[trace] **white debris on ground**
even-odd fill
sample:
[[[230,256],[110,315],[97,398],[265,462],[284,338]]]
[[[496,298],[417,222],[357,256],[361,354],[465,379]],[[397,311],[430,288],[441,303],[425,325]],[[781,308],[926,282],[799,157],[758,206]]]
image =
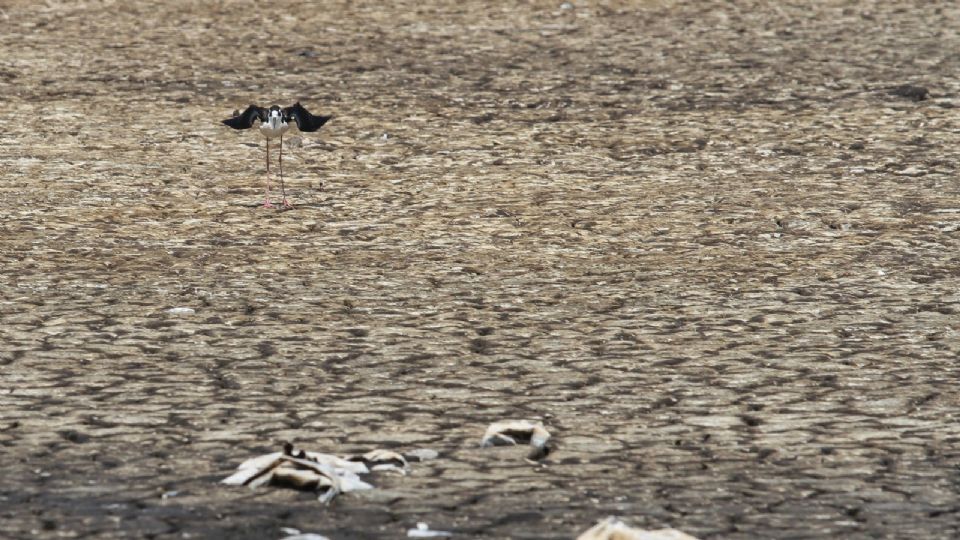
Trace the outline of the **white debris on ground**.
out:
[[[493,423],[487,429],[481,441],[481,447],[512,445],[524,443],[529,443],[532,448],[526,459],[530,461],[538,461],[548,455],[551,450],[549,443],[551,436],[540,421],[518,420],[506,420]]]
[[[576,540],[697,540],[696,538],[678,530],[670,528],[654,530],[645,530],[633,528],[628,526],[617,518],[611,516],[604,519],[580,535]]]
[[[253,488],[265,485],[271,485],[318,492],[320,502],[328,502],[340,493],[372,489],[372,485],[360,479],[359,474],[369,473],[368,467],[362,462],[351,461],[334,455],[295,450],[291,444],[286,443],[283,451],[264,455],[249,459],[243,462],[235,473],[221,482],[228,485],[244,485]]]
[[[408,530],[407,537],[414,538],[432,538],[449,537],[453,536],[453,533],[448,531],[439,531],[431,530],[426,522],[418,522],[415,528]]]
[[[340,493],[372,489],[375,487],[361,479],[360,475],[383,471],[406,475],[410,469],[407,459],[403,454],[391,450],[377,449],[361,454],[343,456],[297,449],[290,443],[285,443],[282,451],[262,455],[247,459],[240,464],[235,472],[220,482],[227,485],[241,485],[253,488],[269,485],[316,492],[320,501],[326,504]],[[481,441],[481,447],[528,444],[533,448],[526,459],[534,462],[543,458],[550,452],[550,434],[540,421],[520,420],[506,420],[490,424]],[[416,538],[448,537],[454,535],[450,531],[430,531],[428,524],[420,522],[415,529],[408,529],[407,537]],[[310,533],[305,535],[294,529],[281,529],[289,535],[284,540],[318,540],[324,537]],[[417,449],[407,453],[410,457],[421,461],[438,457],[439,453],[430,449]]]
[[[385,471],[396,472],[402,475],[406,475],[408,468],[407,460],[400,454],[391,450],[376,449],[361,455],[348,456],[346,459],[352,462],[361,463],[371,471]]]
[[[421,448],[406,452],[405,457],[409,460],[413,460],[421,462],[438,458],[440,453],[435,450],[427,448]]]
[[[303,533],[297,529],[285,527],[280,529],[281,532],[286,535],[279,540],[330,540],[328,537],[313,533]]]

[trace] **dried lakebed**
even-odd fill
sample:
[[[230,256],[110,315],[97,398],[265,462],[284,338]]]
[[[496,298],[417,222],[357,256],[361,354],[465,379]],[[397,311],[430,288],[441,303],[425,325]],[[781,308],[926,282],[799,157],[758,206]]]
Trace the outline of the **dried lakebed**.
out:
[[[958,8],[952,3],[875,2],[772,7],[764,2],[529,3],[507,9],[483,3],[330,3],[321,9],[288,2],[169,3],[163,10],[145,2],[36,3],[14,0],[0,9],[0,89],[2,93],[0,261],[0,536],[19,538],[280,538],[282,526],[342,539],[402,537],[420,521],[463,538],[569,539],[611,514],[641,528],[674,527],[702,539],[960,537],[958,422],[958,113]],[[235,488],[218,484],[248,457],[277,450],[280,440],[322,452],[353,455],[374,448],[436,450],[405,477],[377,476],[375,490],[345,494],[323,507],[312,493]],[[218,124],[249,103],[297,101],[334,119],[318,133],[286,141],[284,172],[294,211],[256,209],[263,193],[263,140]],[[554,436],[552,451],[537,465],[515,447],[478,448],[486,425],[508,417],[541,420]]]

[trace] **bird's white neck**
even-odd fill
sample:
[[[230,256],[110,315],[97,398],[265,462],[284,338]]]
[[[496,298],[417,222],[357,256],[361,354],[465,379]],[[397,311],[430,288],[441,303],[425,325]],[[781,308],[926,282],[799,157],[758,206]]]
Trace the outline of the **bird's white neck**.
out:
[[[268,122],[270,129],[277,130],[287,126],[287,123],[283,120],[281,116],[277,115],[276,116],[272,116],[268,118]]]

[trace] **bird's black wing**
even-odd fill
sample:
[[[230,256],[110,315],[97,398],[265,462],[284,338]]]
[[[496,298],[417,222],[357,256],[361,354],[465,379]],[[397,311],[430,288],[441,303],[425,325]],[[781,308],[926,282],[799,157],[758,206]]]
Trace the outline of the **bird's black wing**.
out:
[[[317,116],[310,113],[298,102],[292,106],[284,108],[281,112],[286,120],[293,119],[296,123],[300,131],[305,132],[312,132],[316,131],[332,118],[332,116]]]
[[[235,129],[247,129],[252,127],[255,120],[259,119],[262,123],[266,118],[266,109],[251,104],[247,109],[240,114],[228,119],[222,121],[223,123],[228,126]]]

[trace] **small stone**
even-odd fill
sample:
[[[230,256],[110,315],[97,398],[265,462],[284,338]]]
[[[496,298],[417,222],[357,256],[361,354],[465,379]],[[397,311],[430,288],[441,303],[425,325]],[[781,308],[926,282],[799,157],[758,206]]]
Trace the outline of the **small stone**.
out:
[[[407,452],[405,455],[408,459],[422,462],[427,460],[436,459],[440,454],[436,451],[431,449],[425,448],[420,448]]]
[[[506,420],[491,424],[486,431],[481,441],[481,447],[512,445],[520,443],[527,443],[536,447],[544,447],[551,436],[540,421],[518,420]]]
[[[917,167],[911,166],[902,170],[894,173],[897,175],[902,176],[907,176],[916,177],[926,175],[928,171]]]
[[[576,540],[697,540],[696,538],[673,528],[654,530],[643,530],[630,527],[615,517],[608,517],[578,536]]]
[[[531,450],[525,459],[529,462],[536,462],[542,460],[553,450],[549,442],[551,435],[544,427],[542,422],[525,420],[507,420],[493,423],[489,426],[481,441],[481,447],[513,445],[520,443],[529,443]]]
[[[318,534],[312,533],[299,533],[292,535],[283,537],[281,540],[329,540],[329,538]]]
[[[284,141],[284,145],[290,148],[298,148],[302,147],[303,143],[303,138],[299,136],[293,136]]]
[[[382,449],[376,449],[361,455],[347,456],[346,459],[350,461],[362,463],[371,471],[392,471],[405,475],[408,466],[405,457],[396,452]]]
[[[351,494],[351,498],[361,502],[357,504],[368,505],[391,505],[412,496],[411,493],[401,490],[394,490],[378,488],[377,489],[358,491]]]
[[[60,436],[69,441],[74,443],[81,444],[87,442],[90,438],[90,436],[84,433],[71,429],[59,432]]]
[[[927,99],[929,95],[929,91],[927,88],[908,84],[895,87],[889,91],[889,94],[894,96],[906,98],[915,101],[922,101]]]
[[[428,524],[423,522],[418,522],[415,529],[409,529],[407,535],[408,537],[415,538],[426,538],[445,537],[449,537],[453,535],[453,533],[448,531],[438,531],[430,530]]]
[[[195,313],[195,311],[193,308],[185,307],[174,307],[166,310],[167,313],[173,315],[191,315]]]

